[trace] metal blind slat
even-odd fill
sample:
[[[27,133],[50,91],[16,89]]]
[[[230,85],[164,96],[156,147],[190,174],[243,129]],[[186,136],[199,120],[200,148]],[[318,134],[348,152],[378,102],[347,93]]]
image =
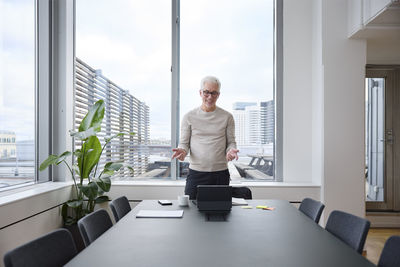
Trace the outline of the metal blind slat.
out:
[[[150,150],[147,146],[149,142],[149,107],[126,91],[81,60],[76,58],[75,101],[75,128],[77,129],[80,123],[87,112],[90,106],[100,99],[104,100],[106,105],[104,118],[101,126],[103,131],[97,135],[103,147],[104,143],[104,137],[113,135],[121,131],[126,132],[134,131],[137,134],[133,136],[124,136],[114,139],[110,144],[106,146],[105,151],[99,162],[100,167],[104,166],[106,162],[110,161],[123,160],[126,164],[131,164],[134,169],[134,176],[139,176],[148,170]],[[114,177],[124,178],[131,177],[130,172],[124,168]],[[76,142],[76,149],[81,146],[81,142]]]

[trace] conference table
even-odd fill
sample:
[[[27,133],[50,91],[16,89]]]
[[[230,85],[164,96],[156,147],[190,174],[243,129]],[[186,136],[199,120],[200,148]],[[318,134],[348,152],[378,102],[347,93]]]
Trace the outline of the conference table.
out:
[[[201,267],[220,266],[240,266],[251,267],[264,266],[283,267],[342,266],[376,266],[307,217],[286,200],[248,200],[253,209],[245,209],[240,206],[233,206],[231,212],[224,217],[210,217],[199,211],[193,203],[189,203],[188,207],[179,207],[175,200],[171,206],[162,206],[155,200],[144,200],[112,227],[69,262],[66,266],[116,266],[197,266]],[[180,210],[184,210],[183,218],[136,218],[136,214],[141,210]],[[257,204],[276,208],[273,210],[265,210],[256,208]]]

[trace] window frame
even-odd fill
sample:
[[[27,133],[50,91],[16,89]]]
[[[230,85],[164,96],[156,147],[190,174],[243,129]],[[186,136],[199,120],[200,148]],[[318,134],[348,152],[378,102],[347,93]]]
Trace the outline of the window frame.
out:
[[[273,61],[274,69],[274,97],[275,119],[275,131],[274,156],[274,161],[275,165],[274,172],[274,181],[284,181],[282,176],[283,170],[282,156],[283,148],[282,140],[283,136],[283,57],[283,0],[274,0],[274,57]],[[171,138],[171,146],[176,148],[179,142],[180,126],[180,38],[180,0],[171,0],[172,7],[171,16],[172,37],[171,40],[172,44],[171,51]],[[69,1],[63,0],[62,2],[66,2],[65,7],[73,9],[73,44],[71,44],[73,48],[73,62],[75,62],[75,48],[76,44],[75,33],[76,16],[75,9],[75,1]],[[178,160],[175,159],[171,161],[171,180],[177,181],[180,177]],[[67,27],[69,22],[60,20],[62,24],[65,23]],[[56,57],[59,57],[56,51]],[[71,124],[71,129],[74,127]]]
[[[48,157],[51,151],[52,138],[51,131],[51,114],[50,110],[52,90],[51,83],[51,73],[52,68],[51,59],[51,30],[52,6],[51,1],[41,0],[33,0],[34,23],[33,27],[34,33],[34,82],[33,86],[34,94],[34,167],[32,182],[13,185],[2,188],[0,191],[6,191],[52,180],[52,173],[51,169],[39,173],[39,164]]]
[[[39,183],[51,181],[53,177],[51,168],[41,172],[39,170],[40,163],[44,161],[51,153],[52,136],[51,133],[51,123],[52,119],[50,110],[51,104],[52,89],[51,85],[52,79],[52,66],[51,62],[52,50],[52,35],[51,31],[52,25],[52,5],[51,1],[39,0],[35,0],[35,37],[36,35],[35,48],[35,182]]]
[[[283,86],[283,0],[274,0],[274,57],[273,61],[274,71],[274,98],[275,120],[275,129],[274,152],[273,150],[275,167],[274,170],[274,181],[283,182],[283,165],[282,161],[283,157]],[[172,75],[171,84],[171,147],[177,147],[179,142],[180,126],[179,116],[180,98],[180,25],[180,0],[172,0],[172,62],[171,71]],[[179,176],[178,160],[175,159],[171,161],[171,180],[178,180]]]

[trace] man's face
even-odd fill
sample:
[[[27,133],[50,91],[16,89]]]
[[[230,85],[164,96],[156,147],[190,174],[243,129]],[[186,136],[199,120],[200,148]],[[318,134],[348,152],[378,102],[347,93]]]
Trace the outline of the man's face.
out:
[[[215,107],[216,106],[216,102],[219,96],[218,85],[215,83],[206,82],[204,85],[204,86],[203,90],[200,90],[200,95],[202,98],[202,100],[203,106],[207,108],[207,109],[211,109]]]

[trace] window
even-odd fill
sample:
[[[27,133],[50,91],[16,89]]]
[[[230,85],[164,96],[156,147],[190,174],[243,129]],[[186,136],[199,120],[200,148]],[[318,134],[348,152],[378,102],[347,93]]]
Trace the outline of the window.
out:
[[[51,121],[50,111],[51,103],[51,61],[50,16],[51,10],[49,1],[35,0],[24,0],[16,1],[6,0],[0,2],[0,134],[0,191],[29,184],[48,181],[52,179],[50,170],[39,173],[37,166],[51,153],[51,133],[50,129]]]
[[[76,96],[75,100],[76,114],[76,126],[78,126],[84,114],[90,105],[100,98],[105,100],[106,106],[106,112],[104,121],[103,134],[109,136],[120,131],[137,133],[132,137],[125,137],[112,143],[103,160],[122,160],[134,167],[134,176],[143,178],[154,177],[168,177],[169,173],[171,144],[171,117],[169,112],[171,103],[171,3],[163,0],[139,1],[77,0],[76,5]],[[113,179],[126,179],[131,175],[126,170]],[[123,112],[124,122],[119,121]]]
[[[0,190],[15,185],[30,183],[35,181],[35,0],[22,0],[18,1],[6,0],[1,2],[0,7],[0,15],[2,23],[0,25],[0,140],[2,140],[0,147]]]
[[[245,178],[273,180],[274,104],[273,66],[274,45],[274,1],[210,1],[181,1],[181,76],[181,118],[185,113],[201,104],[201,100],[199,96],[200,79],[207,75],[215,75],[221,80],[221,92],[217,105],[232,113],[235,120],[236,140],[239,151],[239,161],[233,161],[228,164],[232,180]]]
[[[189,164],[188,160],[177,165],[178,172],[171,171],[171,150],[179,133],[173,125],[178,125],[185,113],[201,104],[199,94],[200,80],[207,75],[216,75],[222,82],[221,94],[217,105],[232,113],[236,124],[236,139],[240,153],[240,161],[228,163],[233,180],[274,180],[276,127],[276,74],[274,70],[276,63],[276,22],[274,0],[240,1],[197,1],[161,0],[139,1],[76,0],[76,15],[75,126],[77,127],[88,107],[100,98],[106,101],[106,112],[102,135],[110,135],[120,130],[137,132],[137,136],[115,141],[102,161],[121,159],[135,167],[134,178],[179,179],[186,177]],[[113,179],[131,179],[129,173],[122,173]],[[121,111],[127,121],[121,124]],[[178,18],[173,18],[177,9]],[[174,86],[174,79],[178,80],[178,84]]]

